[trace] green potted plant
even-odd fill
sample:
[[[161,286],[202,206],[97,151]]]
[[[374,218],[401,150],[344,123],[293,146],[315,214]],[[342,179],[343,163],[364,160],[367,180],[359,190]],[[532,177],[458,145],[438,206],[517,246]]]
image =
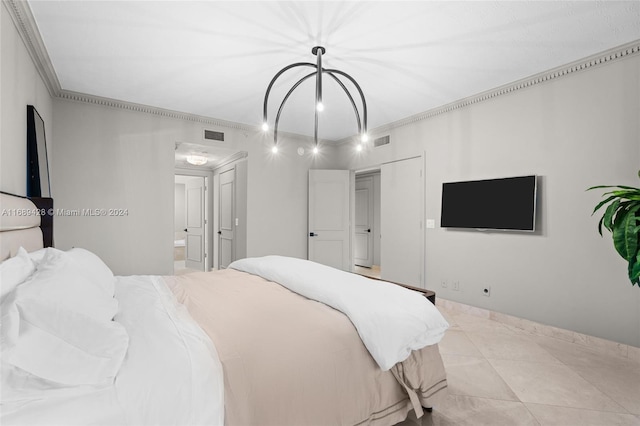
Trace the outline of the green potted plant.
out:
[[[603,226],[612,233],[615,250],[628,262],[628,275],[632,285],[640,284],[640,188],[619,185],[615,186],[594,186],[587,190],[610,188],[615,188],[603,194],[606,198],[595,207],[593,214],[604,206],[608,205],[598,224],[598,230],[601,236]],[[640,177],[640,170],[637,175]]]

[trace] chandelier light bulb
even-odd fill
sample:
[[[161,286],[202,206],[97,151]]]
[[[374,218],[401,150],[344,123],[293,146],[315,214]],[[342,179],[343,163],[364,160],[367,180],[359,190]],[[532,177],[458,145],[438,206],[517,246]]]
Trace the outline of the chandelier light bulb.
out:
[[[262,125],[262,130],[266,132],[267,130],[268,132],[269,127],[267,122],[264,122]]]
[[[278,147],[275,145],[274,145],[271,150],[274,154],[278,152]]]
[[[322,102],[318,102],[316,106],[317,110],[317,111],[321,112],[324,111],[324,106]]]
[[[369,139],[368,135],[365,133],[363,133],[361,137],[361,141],[363,142],[367,142]]]
[[[319,150],[318,147],[314,147],[313,149],[313,153],[316,154],[320,151]]]
[[[356,150],[359,152],[361,152],[363,148],[362,145],[363,144],[359,144],[356,146]]]

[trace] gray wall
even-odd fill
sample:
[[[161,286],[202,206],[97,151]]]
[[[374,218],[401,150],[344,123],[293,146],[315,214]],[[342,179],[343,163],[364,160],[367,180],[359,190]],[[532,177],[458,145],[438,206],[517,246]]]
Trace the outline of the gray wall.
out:
[[[87,208],[128,208],[128,217],[57,217],[55,229],[56,246],[62,249],[78,246],[92,250],[102,257],[116,274],[171,274],[173,266],[174,146],[176,141],[197,143],[202,140],[203,129],[212,127],[200,123],[87,103],[58,99],[54,101],[55,164],[52,189],[58,207],[71,210]],[[297,146],[312,147],[311,141],[284,136],[280,142],[280,152],[275,156],[270,153],[271,140],[260,132],[250,132],[224,128],[229,147],[248,152],[248,177],[247,256],[278,254],[307,258],[307,177],[309,168],[325,168],[334,161],[333,155],[327,148],[315,160],[309,154],[301,157],[295,153]]]
[[[426,219],[436,219],[437,229],[427,229],[425,253],[426,284],[444,298],[640,347],[640,289],[631,286],[626,276],[626,264],[613,249],[610,234],[601,239],[596,230],[597,219],[590,214],[600,198],[600,192],[585,192],[586,188],[599,184],[624,184],[637,186],[640,152],[640,56],[636,55],[519,90],[391,130],[392,144],[370,150],[359,158],[342,166],[357,170],[426,152]],[[514,176],[534,173],[540,176],[539,231],[533,234],[447,230],[439,228],[441,184],[448,181]],[[461,291],[440,287],[441,280],[460,281]],[[341,158],[355,158],[348,155],[353,146],[343,145]],[[488,298],[481,295],[481,287],[490,284],[492,293]]]
[[[174,198],[174,232],[183,232],[186,227],[186,196],[185,187],[186,187],[184,183],[175,183]]]
[[[1,26],[0,49],[1,55],[0,68],[0,190],[20,195],[26,195],[26,108],[29,104],[34,106],[44,120],[50,171],[53,167],[52,162],[53,133],[52,128],[52,99],[31,58],[7,10],[4,1],[0,9]]]

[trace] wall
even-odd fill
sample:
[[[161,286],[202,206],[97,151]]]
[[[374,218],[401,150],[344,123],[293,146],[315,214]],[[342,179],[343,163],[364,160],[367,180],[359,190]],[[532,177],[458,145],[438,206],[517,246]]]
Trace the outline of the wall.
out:
[[[175,183],[174,196],[174,232],[178,233],[183,232],[186,227],[186,218],[185,189],[185,184],[181,183]]]
[[[249,152],[248,173],[248,204],[247,255],[251,257],[272,254],[307,258],[308,222],[308,169],[333,169],[336,162],[334,150],[325,145],[315,157],[311,153],[313,143],[311,139],[302,139],[279,135],[279,152],[273,155],[270,151],[272,141],[260,134],[251,145],[253,152]],[[305,149],[304,156],[299,156],[296,151],[299,146]]]
[[[55,115],[53,125],[57,143],[54,147],[55,166],[53,172],[53,189],[57,207],[69,210],[122,208],[129,210],[126,217],[57,216],[55,230],[56,246],[62,249],[78,246],[87,248],[99,254],[116,274],[171,274],[173,266],[174,190],[174,145],[176,141],[196,143],[202,141],[203,129],[212,127],[201,123],[88,103],[57,99],[54,103]],[[310,154],[311,141],[285,136],[280,141],[281,150],[276,156],[270,153],[270,140],[260,132],[250,132],[233,129],[223,129],[227,146],[248,152],[248,179],[247,256],[278,254],[306,258],[308,168],[326,168],[335,158],[327,149],[314,160]],[[294,152],[299,145],[308,148],[302,158]]]
[[[390,132],[392,144],[370,149],[359,157],[354,156],[350,145],[342,145],[340,158],[351,159],[342,166],[357,170],[426,152],[426,218],[435,219],[439,226],[441,188],[442,182],[533,174],[540,175],[538,232],[534,234],[427,229],[425,252],[427,287],[436,290],[440,297],[635,346],[640,346],[640,289],[631,286],[626,276],[626,264],[613,249],[610,234],[601,239],[596,230],[598,217],[590,214],[602,195],[600,191],[584,192],[587,187],[600,184],[624,184],[637,186],[640,152],[640,56],[635,55],[538,84],[394,129]],[[460,281],[460,291],[440,287],[443,280]],[[491,285],[491,297],[481,296],[481,287]]]
[[[20,195],[26,195],[26,108],[29,104],[34,106],[44,120],[49,167],[53,169],[52,160],[53,135],[52,124],[52,99],[19,34],[10,15],[6,5],[3,1],[0,7],[1,30],[0,44],[0,190]]]

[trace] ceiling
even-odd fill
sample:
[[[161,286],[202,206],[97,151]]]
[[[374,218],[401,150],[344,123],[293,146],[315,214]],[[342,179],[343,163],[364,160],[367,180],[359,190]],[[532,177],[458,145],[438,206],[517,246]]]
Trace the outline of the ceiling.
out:
[[[268,82],[282,68],[294,62],[316,62],[310,48],[319,44],[327,48],[322,65],[344,71],[356,79],[366,95],[370,129],[381,126],[585,57],[640,38],[640,1],[380,1],[374,2],[254,1],[46,1],[28,1],[62,89],[257,126],[262,123],[262,102]],[[358,133],[351,105],[332,81],[324,80],[324,110],[320,116],[319,138],[338,141]],[[315,82],[311,78],[293,93],[282,115],[279,129],[300,134],[313,135]],[[274,88],[269,109],[271,124],[280,101],[291,85],[311,69],[307,68],[297,73],[285,74]]]

